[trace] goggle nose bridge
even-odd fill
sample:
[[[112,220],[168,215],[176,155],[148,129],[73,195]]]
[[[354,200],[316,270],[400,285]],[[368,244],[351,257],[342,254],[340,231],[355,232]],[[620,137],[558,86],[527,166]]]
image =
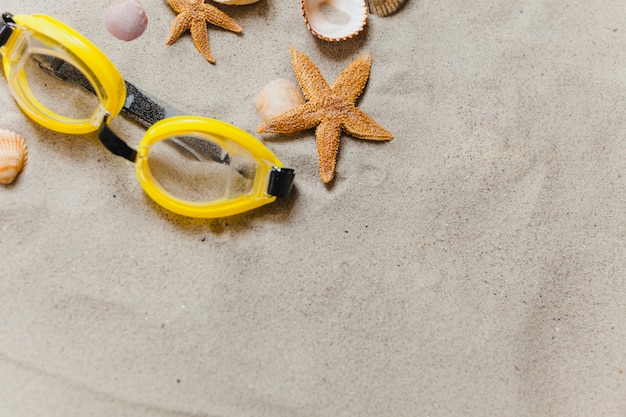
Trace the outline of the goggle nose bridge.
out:
[[[114,154],[122,157],[134,163],[137,157],[137,151],[133,149],[110,129],[107,123],[108,116],[105,116],[99,129],[98,133],[98,137],[100,141],[108,150]]]

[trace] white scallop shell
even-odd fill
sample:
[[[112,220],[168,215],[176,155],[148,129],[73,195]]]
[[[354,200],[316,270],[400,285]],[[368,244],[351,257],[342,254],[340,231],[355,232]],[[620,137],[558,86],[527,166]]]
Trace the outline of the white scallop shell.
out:
[[[328,41],[336,41],[345,40],[351,38],[363,30],[367,20],[368,11],[365,0],[302,0],[302,12],[308,29],[316,36],[321,39]]]
[[[304,103],[304,100],[297,86],[288,80],[280,78],[268,82],[256,96],[254,102],[257,111],[264,121],[270,118],[287,111],[294,107]]]
[[[139,0],[117,0],[108,10],[105,20],[106,26],[109,32],[115,37],[121,40],[127,41],[131,41],[142,35],[146,28],[148,23],[147,15]]]
[[[230,5],[245,5],[254,3],[260,1],[258,0],[212,0],[218,3]]]
[[[0,183],[5,184],[10,184],[24,168],[27,162],[28,156],[27,148],[24,139],[18,134],[12,131],[4,129],[0,129]]]

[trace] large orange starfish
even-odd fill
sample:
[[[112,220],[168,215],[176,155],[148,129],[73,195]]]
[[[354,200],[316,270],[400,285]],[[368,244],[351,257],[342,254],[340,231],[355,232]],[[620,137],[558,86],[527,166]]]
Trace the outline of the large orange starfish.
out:
[[[371,66],[371,54],[364,53],[343,70],[331,87],[325,80],[316,66],[305,54],[291,47],[292,63],[296,77],[308,101],[281,114],[273,117],[260,124],[258,128],[259,133],[269,132],[289,134],[316,127],[316,140],[320,163],[320,172],[323,182],[328,183],[334,178],[337,156],[342,130],[358,138],[370,140],[391,140],[394,136],[377,123],[369,116],[355,106],[355,102],[362,92],[368,80]]]
[[[241,27],[231,18],[228,15],[212,5],[205,4],[203,0],[168,0],[171,7],[178,14],[173,22],[170,35],[165,45],[170,45],[177,41],[185,31],[190,30],[193,42],[196,47],[200,52],[209,62],[214,63],[215,60],[211,52],[208,40],[207,22],[212,24],[232,31],[237,33],[241,33]]]

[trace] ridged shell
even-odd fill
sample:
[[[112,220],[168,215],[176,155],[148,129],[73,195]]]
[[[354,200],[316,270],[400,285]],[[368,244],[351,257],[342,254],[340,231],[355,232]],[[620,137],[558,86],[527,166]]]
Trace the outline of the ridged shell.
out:
[[[18,134],[12,131],[4,129],[0,129],[0,183],[5,184],[11,184],[17,176],[24,168],[27,162],[28,156],[26,144],[23,138]]]
[[[367,20],[368,11],[365,0],[302,0],[302,12],[308,29],[316,36],[321,39],[328,41],[339,41],[348,39],[353,37],[363,30]]]
[[[399,9],[406,0],[367,0],[368,5],[371,13],[381,16],[387,16],[393,13]]]
[[[106,26],[109,32],[115,37],[121,40],[127,41],[131,41],[137,38],[143,34],[148,24],[148,18],[139,0],[117,0],[108,10],[105,20]]]
[[[268,82],[256,96],[254,102],[257,111],[264,121],[279,114],[283,113],[298,105],[303,104],[304,100],[297,86],[288,80],[280,78]]]
[[[254,3],[260,1],[258,0],[214,0],[215,2],[223,4],[232,5],[245,5]]]

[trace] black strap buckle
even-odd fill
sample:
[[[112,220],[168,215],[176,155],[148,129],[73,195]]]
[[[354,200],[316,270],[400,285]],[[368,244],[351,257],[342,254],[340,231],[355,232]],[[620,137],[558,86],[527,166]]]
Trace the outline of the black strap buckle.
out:
[[[0,28],[0,47],[5,45],[12,34],[14,29],[15,23],[12,17],[12,14],[6,12],[2,14],[2,20]]]
[[[288,168],[280,168],[274,167],[270,174],[268,188],[267,193],[280,198],[284,198],[288,197],[291,191],[295,174],[295,170]]]

